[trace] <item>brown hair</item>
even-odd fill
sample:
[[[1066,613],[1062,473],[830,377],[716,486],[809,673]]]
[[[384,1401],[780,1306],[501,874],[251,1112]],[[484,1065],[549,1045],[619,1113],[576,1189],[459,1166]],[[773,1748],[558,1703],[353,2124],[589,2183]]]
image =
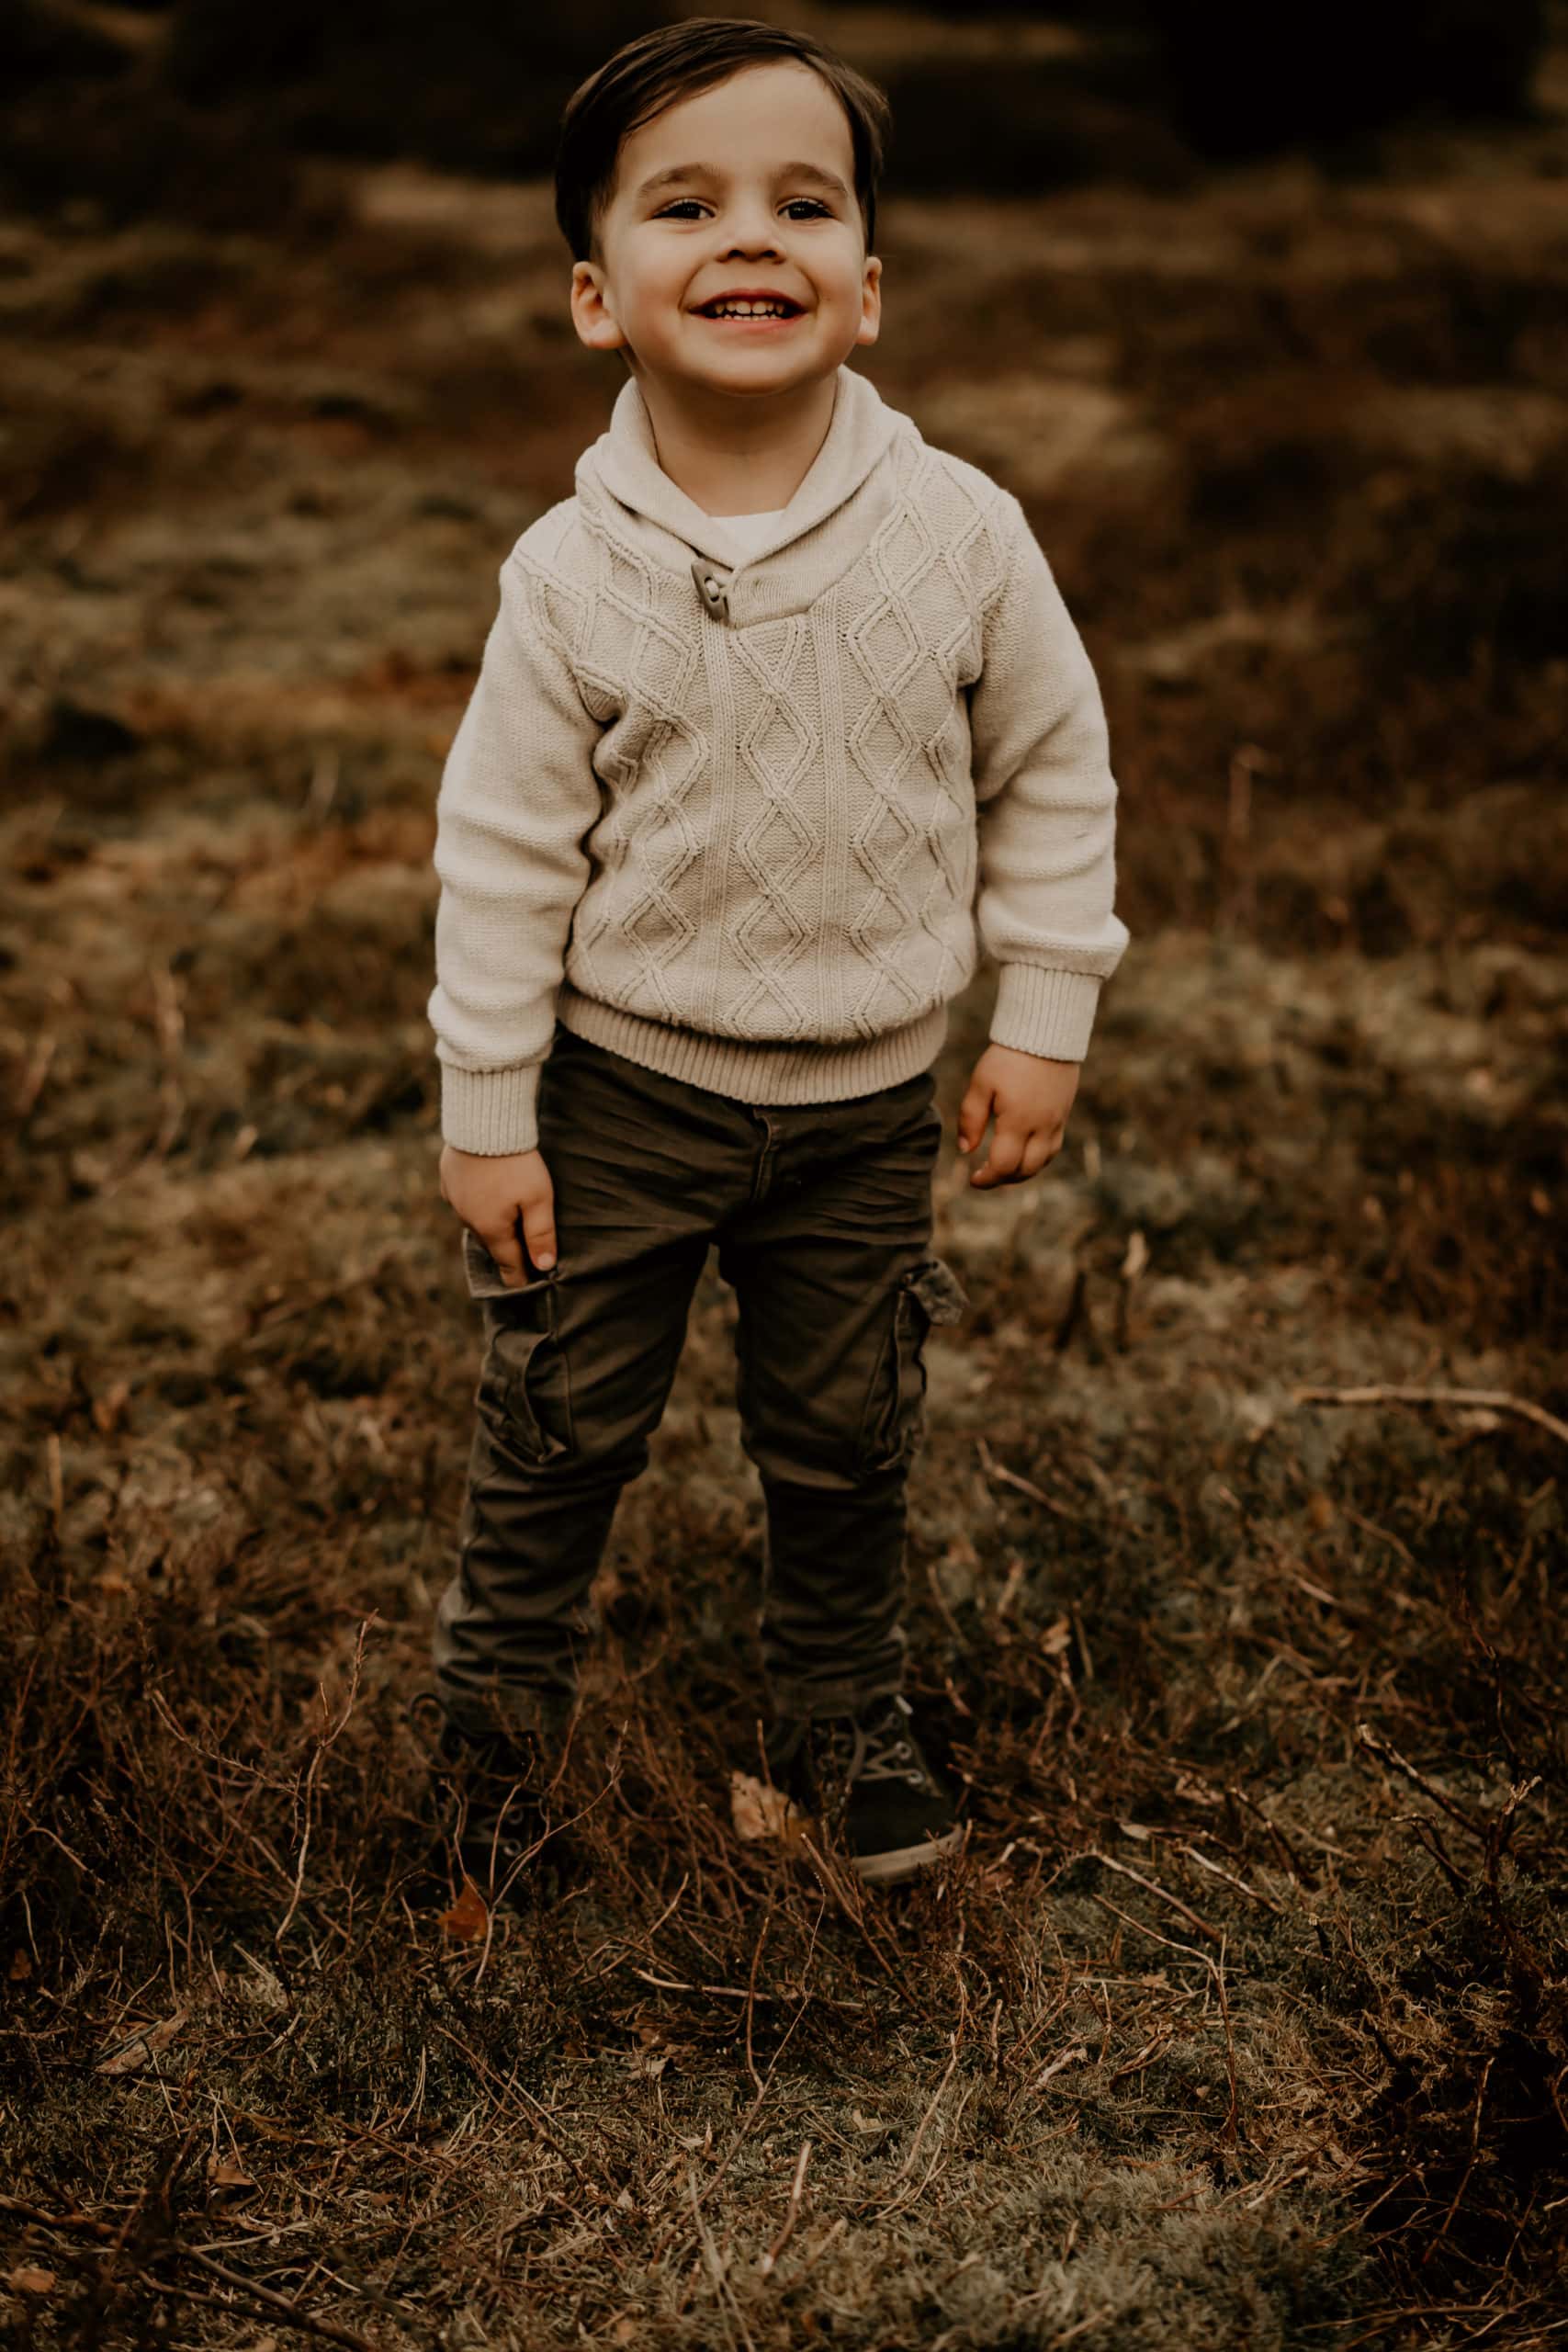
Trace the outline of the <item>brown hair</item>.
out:
[[[802,63],[819,75],[839,97],[848,118],[853,152],[855,185],[869,251],[874,241],[876,190],[891,130],[891,110],[883,90],[810,36],[745,18],[703,17],[662,27],[623,46],[575,90],[563,113],[556,162],[556,216],[575,261],[592,257],[600,213],[613,184],[623,141],[671,105],[751,65],[783,62]]]

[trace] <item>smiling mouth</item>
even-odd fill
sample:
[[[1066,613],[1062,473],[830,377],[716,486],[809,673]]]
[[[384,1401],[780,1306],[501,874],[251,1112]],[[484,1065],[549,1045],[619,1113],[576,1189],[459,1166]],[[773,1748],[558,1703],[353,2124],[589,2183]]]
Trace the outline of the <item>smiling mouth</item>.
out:
[[[803,307],[785,298],[716,298],[712,301],[698,307],[695,315],[712,320],[738,322],[790,320],[803,315]]]

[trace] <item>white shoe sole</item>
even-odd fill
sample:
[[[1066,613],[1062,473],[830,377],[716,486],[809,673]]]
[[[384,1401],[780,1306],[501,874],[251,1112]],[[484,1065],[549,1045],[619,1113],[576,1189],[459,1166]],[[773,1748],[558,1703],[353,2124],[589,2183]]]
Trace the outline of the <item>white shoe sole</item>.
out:
[[[953,1854],[963,1842],[964,1831],[961,1823],[941,1838],[928,1838],[917,1845],[851,1859],[851,1867],[863,1882],[878,1886],[902,1883]]]

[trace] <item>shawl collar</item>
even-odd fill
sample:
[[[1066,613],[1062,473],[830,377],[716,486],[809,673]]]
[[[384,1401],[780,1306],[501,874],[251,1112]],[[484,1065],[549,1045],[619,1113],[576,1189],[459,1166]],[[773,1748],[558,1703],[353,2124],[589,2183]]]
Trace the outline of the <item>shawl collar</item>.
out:
[[[694,552],[735,570],[755,564],[795,543],[831,515],[861,488],[900,431],[915,432],[910,420],[888,406],[870,382],[840,365],[831,421],[821,447],[766,543],[753,551],[743,550],[726,530],[723,519],[708,515],[660,467],[649,415],[637,381],[629,379],[617,395],[607,431],[584,452],[576,468],[577,493],[588,503],[610,502],[624,512],[604,518],[625,532],[634,516],[656,526],[674,542],[662,551],[671,568],[686,571]],[[646,537],[632,525],[632,534],[646,547]]]

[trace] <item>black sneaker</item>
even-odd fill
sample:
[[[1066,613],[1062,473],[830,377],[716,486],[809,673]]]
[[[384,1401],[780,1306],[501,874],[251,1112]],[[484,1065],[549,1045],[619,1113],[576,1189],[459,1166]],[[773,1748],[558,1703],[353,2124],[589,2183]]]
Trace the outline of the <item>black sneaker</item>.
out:
[[[488,1906],[523,1901],[540,1853],[557,1846],[548,1783],[559,1757],[558,1724],[543,1718],[537,1726],[518,1722],[486,1729],[451,1717],[436,1693],[423,1692],[410,1704],[410,1721],[415,1722],[415,1710],[429,1710],[434,1741],[423,1739],[439,1830],[452,1849],[462,1874],[472,1882]]]
[[[910,1727],[911,1709],[901,1694],[875,1702],[861,1712],[775,1724],[765,1743],[771,1770],[783,1772],[786,1792],[828,1830],[837,1831],[854,1872],[870,1884],[887,1885],[905,1881],[953,1853],[964,1839],[953,1803],[928,1764]]]

